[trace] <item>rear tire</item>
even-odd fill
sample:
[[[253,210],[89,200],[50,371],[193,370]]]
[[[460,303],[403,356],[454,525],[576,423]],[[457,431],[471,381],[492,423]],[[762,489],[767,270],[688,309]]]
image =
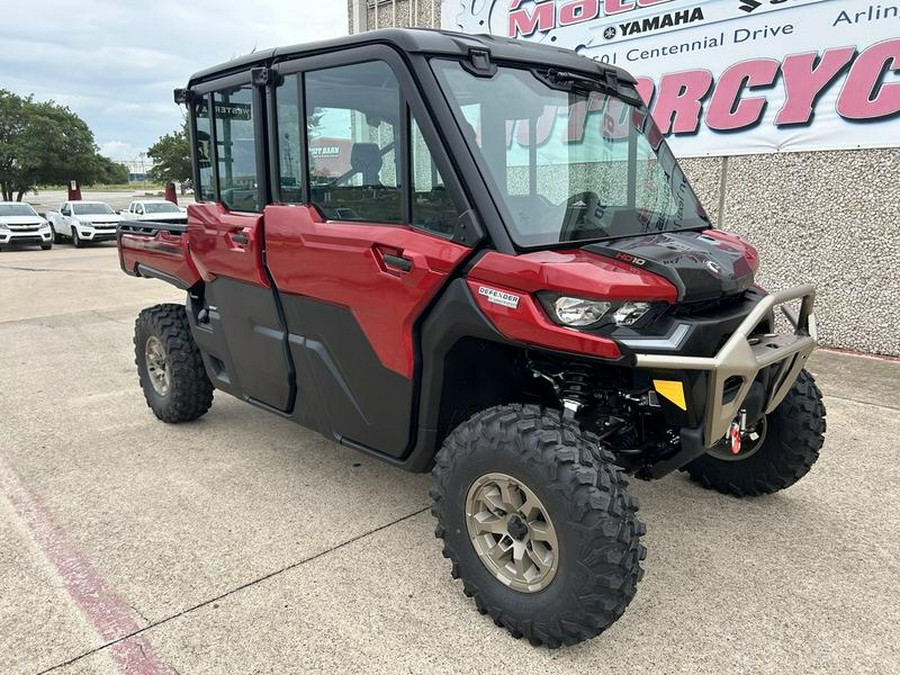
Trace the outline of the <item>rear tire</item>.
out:
[[[509,405],[489,408],[460,425],[448,436],[436,458],[431,489],[432,511],[438,522],[435,534],[444,541],[443,555],[452,561],[451,575],[463,581],[465,595],[472,596],[479,611],[490,615],[498,626],[504,627],[515,637],[526,637],[534,644],[554,648],[574,644],[598,635],[620,617],[635,594],[646,549],[638,542],[647,529],[636,517],[637,501],[627,493],[627,478],[613,463],[613,456],[598,445],[596,437],[561,419],[558,412],[531,405]],[[510,509],[490,507],[502,493],[505,481]],[[487,501],[479,491],[486,481],[493,493]],[[499,532],[484,531],[481,527],[499,527]],[[473,492],[483,498],[474,507]],[[515,553],[517,545],[522,563],[520,568]],[[543,564],[537,565],[536,548]]]
[[[135,323],[135,353],[140,383],[148,405],[160,420],[170,423],[177,423],[195,420],[207,412],[213,401],[213,387],[206,373],[200,353],[191,334],[185,308],[176,304],[161,304],[142,311]]]
[[[805,476],[816,461],[823,445],[826,428],[826,414],[821,394],[812,375],[803,369],[782,403],[766,419],[766,432],[761,444],[743,459],[740,454],[729,460],[719,459],[710,454],[703,455],[684,467],[691,479],[710,489],[739,497],[769,494],[789,487]]]

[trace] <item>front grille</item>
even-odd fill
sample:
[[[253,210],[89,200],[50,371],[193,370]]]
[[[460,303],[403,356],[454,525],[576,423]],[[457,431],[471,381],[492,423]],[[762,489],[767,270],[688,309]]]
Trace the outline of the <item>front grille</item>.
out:
[[[743,303],[746,299],[746,292],[709,300],[687,303],[681,303],[675,306],[674,310],[674,314],[681,316],[693,316],[714,314],[724,310],[729,310],[734,308]]]
[[[40,230],[40,226],[33,226],[29,225],[25,226],[21,225],[9,225],[9,229],[14,232],[36,232]]]

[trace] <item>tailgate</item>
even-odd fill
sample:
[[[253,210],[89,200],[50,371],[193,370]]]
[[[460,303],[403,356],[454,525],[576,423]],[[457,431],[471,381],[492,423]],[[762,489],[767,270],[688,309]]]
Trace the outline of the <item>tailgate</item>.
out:
[[[143,221],[123,221],[119,226],[117,232],[117,243],[121,268],[127,275],[162,279],[182,289],[189,289],[201,280],[199,273],[189,257],[187,226],[183,224]]]

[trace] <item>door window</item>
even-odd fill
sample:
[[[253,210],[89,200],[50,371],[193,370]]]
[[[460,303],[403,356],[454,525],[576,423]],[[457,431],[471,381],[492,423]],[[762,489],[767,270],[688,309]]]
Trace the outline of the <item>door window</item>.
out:
[[[394,223],[402,222],[402,197],[399,160],[401,98],[399,84],[390,67],[383,61],[365,63],[311,72],[305,78],[307,153],[307,168],[310,186],[310,201],[318,206],[326,217],[334,219]]]
[[[229,209],[239,211],[259,211],[255,129],[251,85],[244,85],[215,92],[213,98],[216,142],[217,146],[215,153],[218,173],[218,184],[220,199]]]
[[[412,197],[411,224],[439,235],[452,238],[458,223],[459,214],[449,194],[419,126],[415,119],[411,119],[411,140],[410,144],[412,167],[413,199]]]
[[[215,201],[215,193],[212,173],[211,132],[211,122],[209,112],[208,100],[205,96],[194,104],[194,113],[196,124],[195,150],[199,169],[199,184],[196,188],[195,192],[200,201]]]
[[[284,76],[276,92],[277,146],[281,202],[298,203],[304,202],[304,180],[308,180],[308,201],[316,205],[325,217],[332,220],[407,224],[447,238],[455,236],[460,212],[451,196],[418,122],[410,112],[393,69],[383,60],[362,63]],[[405,167],[404,149],[408,151],[409,168]],[[410,185],[403,185],[402,176],[410,176]],[[403,129],[408,129],[409,137],[403,138]]]

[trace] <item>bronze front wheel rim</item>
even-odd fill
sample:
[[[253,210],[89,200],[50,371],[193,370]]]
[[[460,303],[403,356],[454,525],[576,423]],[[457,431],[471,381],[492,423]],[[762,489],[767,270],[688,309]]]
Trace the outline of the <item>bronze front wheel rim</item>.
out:
[[[164,397],[168,394],[170,388],[171,376],[170,368],[165,348],[161,340],[153,334],[147,340],[145,344],[145,361],[147,370],[148,378],[153,389],[159,396]]]
[[[521,481],[504,473],[488,473],[475,480],[469,489],[466,500],[466,522],[469,538],[481,562],[501,583],[519,592],[534,593],[545,589],[556,575],[559,559],[559,547],[556,531],[545,507],[532,490]]]

